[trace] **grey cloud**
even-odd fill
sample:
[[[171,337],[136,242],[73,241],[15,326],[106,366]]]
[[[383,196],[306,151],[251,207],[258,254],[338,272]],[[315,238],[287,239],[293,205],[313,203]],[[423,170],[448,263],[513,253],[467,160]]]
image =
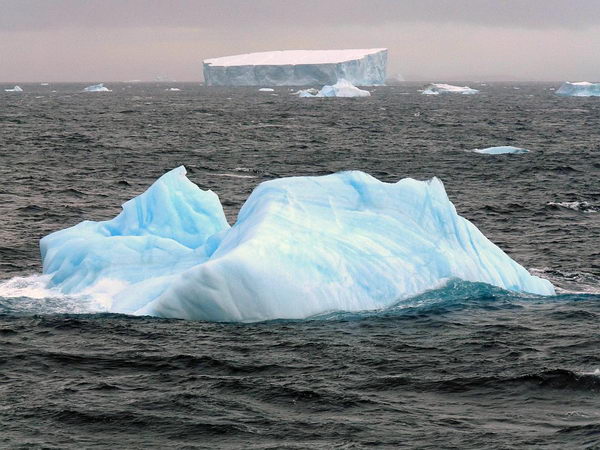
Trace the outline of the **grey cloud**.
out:
[[[77,27],[181,27],[230,29],[234,34],[238,29],[247,30],[266,27],[276,28],[287,27],[330,27],[354,25],[375,26],[379,24],[418,22],[468,24],[488,26],[528,28],[569,28],[578,29],[600,24],[600,0],[312,0],[90,0],[5,0],[0,3],[0,30],[41,30]]]

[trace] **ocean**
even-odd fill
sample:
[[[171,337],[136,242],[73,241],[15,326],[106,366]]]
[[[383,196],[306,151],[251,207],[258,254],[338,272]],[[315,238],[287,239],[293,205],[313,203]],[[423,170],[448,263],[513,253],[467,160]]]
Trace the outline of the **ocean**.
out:
[[[340,448],[600,448],[600,99],[556,97],[557,83],[469,83],[480,95],[420,96],[417,82],[371,88],[372,97],[356,99],[299,99],[287,87],[259,93],[258,88],[208,88],[192,83],[106,83],[113,92],[83,93],[83,84],[21,84],[25,93],[0,93],[0,448],[54,449],[109,448],[244,448],[267,449]],[[521,265],[554,283],[559,295],[545,298],[508,292],[488,285],[453,280],[445,286],[382,311],[355,313],[338,312],[304,320],[280,320],[253,324],[215,323],[94,313],[70,299],[44,291],[38,240],[47,234],[87,220],[107,220],[119,213],[121,204],[142,192],[165,171],[184,164],[192,182],[219,195],[230,224],[252,190],[263,181],[286,176],[319,175],[357,168],[389,183],[408,176],[419,179],[440,178],[457,210]],[[527,154],[490,156],[473,153],[472,149],[509,144],[531,150]]]

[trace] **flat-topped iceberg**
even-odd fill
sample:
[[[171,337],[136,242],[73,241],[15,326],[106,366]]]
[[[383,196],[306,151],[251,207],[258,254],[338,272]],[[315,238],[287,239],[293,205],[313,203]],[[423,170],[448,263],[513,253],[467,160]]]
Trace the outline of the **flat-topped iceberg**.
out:
[[[385,83],[387,63],[387,49],[376,48],[374,49],[315,50],[293,50],[262,52],[208,59],[203,61],[205,82],[209,86],[285,86],[332,85],[339,79],[345,79],[356,85],[366,86],[373,85],[381,85]]]
[[[473,89],[467,86],[457,86],[446,84],[436,83],[432,83],[425,88],[422,92],[422,94],[427,95],[451,94],[454,93],[459,94],[470,95],[479,93],[479,90]]]
[[[86,92],[111,92],[111,90],[106,87],[105,87],[103,83],[99,83],[101,84],[92,85],[85,87],[84,90]]]
[[[227,224],[220,202],[214,192],[201,190],[186,178],[184,167],[179,167],[162,176],[146,192],[124,204],[122,212],[114,219],[101,222],[87,221],[44,237],[40,243],[44,272],[51,277],[50,286],[69,294],[110,290],[112,294],[111,312],[214,321],[256,321],[280,318],[302,318],[333,311],[354,311],[384,308],[455,278],[487,283],[507,289],[545,295],[555,293],[551,283],[530,274],[485,237],[472,223],[458,215],[439,180],[422,181],[404,179],[396,183],[384,183],[363,172],[355,171],[317,177],[296,177],[271,180],[259,185],[244,204],[233,227]]]
[[[19,86],[17,85],[12,88],[6,89],[4,89],[6,93],[7,92],[23,92],[23,89]]]
[[[472,152],[483,154],[493,155],[508,154],[519,154],[528,153],[529,150],[517,147],[511,146],[497,146],[493,147],[490,147],[482,149],[476,149]]]
[[[600,96],[600,83],[580,82],[566,82],[555,92],[557,95],[568,96],[586,97],[595,96]]]
[[[367,97],[371,95],[369,91],[359,89],[346,80],[342,78],[333,85],[326,85],[315,94],[311,93],[311,89],[297,91],[297,95],[300,97],[312,98],[319,97]]]

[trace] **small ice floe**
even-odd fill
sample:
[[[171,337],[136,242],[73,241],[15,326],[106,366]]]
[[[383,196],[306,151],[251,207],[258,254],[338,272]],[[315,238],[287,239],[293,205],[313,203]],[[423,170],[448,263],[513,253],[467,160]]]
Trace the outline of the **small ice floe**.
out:
[[[296,95],[301,97],[305,97],[314,96],[319,92],[318,89],[312,88],[307,88],[309,89],[299,90],[291,93],[291,95]]]
[[[264,87],[266,88],[260,88],[259,91],[262,92],[274,92],[274,89],[272,88],[268,88]]]
[[[168,91],[175,92],[181,91],[181,89],[174,87],[172,87],[164,90]]]
[[[86,92],[112,92],[111,90],[106,87],[105,87],[103,83],[99,83],[101,84],[92,85],[85,87],[84,90]]]
[[[23,92],[23,90],[20,86],[16,85],[11,89],[4,89],[6,93],[7,92]]]
[[[340,79],[333,85],[326,85],[315,94],[311,94],[308,89],[299,91],[298,92],[298,97],[305,97],[309,98],[313,97],[366,97],[371,95],[369,91],[361,90],[345,79]]]
[[[511,146],[497,146],[481,149],[475,149],[471,151],[482,154],[492,155],[509,154],[519,154],[528,153],[529,150],[517,147]]]
[[[559,208],[563,208],[586,213],[598,212],[595,206],[586,201],[573,201],[571,202],[548,202],[547,205],[552,207]]]
[[[479,90],[473,89],[467,86],[456,86],[447,84],[437,83],[432,83],[420,92],[424,95],[454,94],[472,95],[479,93]]]
[[[43,82],[39,84],[42,86],[47,86],[50,84],[46,82]]]

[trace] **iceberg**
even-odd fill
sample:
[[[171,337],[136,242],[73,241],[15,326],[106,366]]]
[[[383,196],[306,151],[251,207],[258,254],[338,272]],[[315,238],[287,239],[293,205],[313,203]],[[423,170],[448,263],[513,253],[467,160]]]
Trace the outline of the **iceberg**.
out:
[[[423,90],[421,94],[428,95],[434,95],[455,93],[459,94],[470,95],[479,93],[479,90],[473,89],[467,86],[457,86],[446,84],[432,83]]]
[[[210,86],[282,86],[331,85],[343,78],[354,84],[362,86],[381,85],[385,84],[387,63],[387,48],[369,49],[323,50],[293,50],[262,52],[208,59],[203,61],[205,83]]]
[[[302,90],[298,91],[299,97],[313,98],[318,97],[367,97],[371,95],[369,91],[359,89],[346,80],[342,78],[333,85],[327,85],[325,86],[315,94],[311,94],[312,89]]]
[[[529,150],[512,146],[497,146],[481,149],[476,149],[472,152],[483,154],[493,155],[506,154],[521,154],[528,153]]]
[[[181,91],[181,89],[180,88],[172,87],[170,88],[165,89],[166,91],[177,92]]]
[[[255,189],[240,210],[236,223],[231,227],[227,224],[219,199],[213,192],[202,190],[187,179],[184,167],[178,167],[162,176],[145,192],[124,204],[122,212],[114,219],[100,222],[86,221],[42,238],[40,244],[44,272],[50,279],[48,287],[68,294],[95,291],[112,292],[110,308],[112,312],[198,320],[249,322],[283,318],[298,319],[335,311],[355,311],[381,309],[441,285],[453,278],[483,282],[515,291],[544,295],[555,294],[551,282],[532,275],[486,238],[472,223],[458,215],[440,180],[420,181],[408,178],[386,184],[361,171],[343,172],[325,176],[281,178],[264,182]]]
[[[17,85],[13,87],[15,88],[9,89],[4,89],[6,93],[7,92],[23,92],[23,89],[19,86]]]
[[[274,92],[274,89],[272,88],[260,88],[259,91],[262,92]]]
[[[112,92],[106,87],[105,87],[103,83],[99,83],[101,84],[92,85],[85,87],[84,90],[86,92]]]
[[[559,89],[554,92],[558,95],[569,96],[585,97],[596,96],[600,96],[600,83],[580,82],[565,82]]]

